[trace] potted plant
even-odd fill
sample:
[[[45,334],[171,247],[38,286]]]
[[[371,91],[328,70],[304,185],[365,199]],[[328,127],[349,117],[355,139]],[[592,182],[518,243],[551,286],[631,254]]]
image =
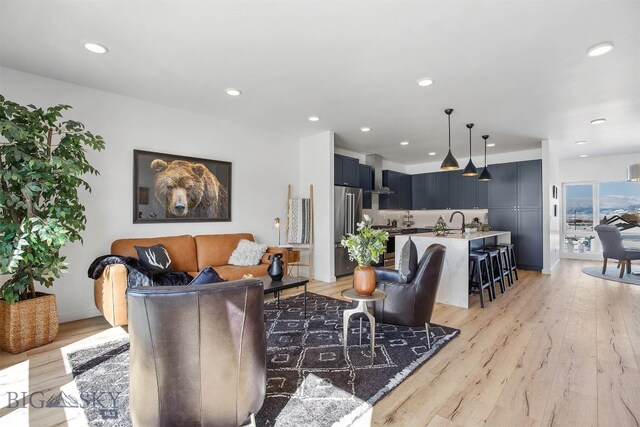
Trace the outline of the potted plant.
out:
[[[43,109],[32,105],[24,106],[7,100],[0,94],[0,206],[0,273],[5,281],[0,286],[0,348],[11,353],[18,353],[50,342],[55,338],[58,328],[57,308],[54,295],[36,291],[36,282],[49,288],[66,269],[65,257],[59,252],[66,243],[82,240],[80,234],[85,228],[86,218],[78,194],[80,186],[89,191],[89,184],[82,178],[86,173],[99,174],[86,160],[85,149],[102,150],[104,146],[103,138],[86,130],[83,124],[72,120],[62,121],[62,112],[71,108],[65,104]]]
[[[385,251],[388,238],[388,233],[383,230],[377,230],[372,228],[372,221],[369,216],[364,215],[363,221],[357,224],[357,234],[349,234],[341,239],[341,245],[348,250],[350,260],[356,261],[358,265],[354,271],[354,288],[359,294],[366,295],[371,295],[375,290],[375,273],[371,264],[378,261]]]

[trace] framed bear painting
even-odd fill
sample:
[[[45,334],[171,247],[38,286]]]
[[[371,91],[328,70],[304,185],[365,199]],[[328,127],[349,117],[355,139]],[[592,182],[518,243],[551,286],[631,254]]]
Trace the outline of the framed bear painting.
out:
[[[231,163],[229,162],[134,150],[133,216],[133,223],[192,222],[231,221]]]

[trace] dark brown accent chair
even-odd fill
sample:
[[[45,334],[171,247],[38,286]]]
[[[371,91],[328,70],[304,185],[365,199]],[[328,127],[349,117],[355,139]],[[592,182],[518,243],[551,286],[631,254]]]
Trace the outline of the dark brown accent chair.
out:
[[[139,287],[127,291],[130,345],[130,402],[131,418],[134,426],[238,426],[250,420],[254,422],[254,414],[260,410],[264,401],[266,389],[266,345],[262,282],[253,279],[222,283],[173,287]]]
[[[388,269],[376,269],[376,288],[384,291],[387,295],[384,300],[375,302],[374,307],[374,314],[377,322],[413,327],[425,325],[428,346],[431,346],[429,331],[429,327],[446,254],[446,247],[439,244],[432,244],[427,249],[420,260],[415,274],[409,283],[402,283],[400,275],[397,271]]]
[[[625,248],[622,243],[622,237],[618,228],[613,225],[601,224],[595,227],[595,228],[603,248],[603,265],[602,274],[605,274],[607,267],[607,261],[609,258],[618,260],[620,268],[620,278],[624,277],[625,267],[627,274],[631,273],[631,260],[640,260],[640,249]]]

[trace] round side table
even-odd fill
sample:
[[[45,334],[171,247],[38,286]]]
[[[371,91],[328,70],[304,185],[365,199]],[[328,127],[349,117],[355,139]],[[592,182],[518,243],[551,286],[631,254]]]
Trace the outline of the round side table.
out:
[[[375,318],[369,312],[367,308],[367,303],[382,300],[386,297],[386,292],[376,289],[372,295],[368,296],[359,294],[353,288],[342,291],[341,296],[350,301],[357,301],[358,305],[352,309],[345,309],[343,313],[343,338],[345,358],[347,354],[347,343],[349,320],[352,315],[360,313],[365,315],[368,319],[370,324],[370,336],[371,358],[371,363],[373,366],[375,354],[374,348],[375,346]],[[360,320],[360,325],[361,327],[362,320]],[[360,334],[363,332],[360,328]]]

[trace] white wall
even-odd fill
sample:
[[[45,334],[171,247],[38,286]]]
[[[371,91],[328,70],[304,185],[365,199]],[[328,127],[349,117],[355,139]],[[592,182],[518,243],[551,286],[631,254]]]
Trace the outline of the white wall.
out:
[[[44,107],[62,103],[70,104],[75,108],[64,116],[83,122],[89,130],[105,137],[107,149],[100,153],[88,153],[89,160],[101,172],[100,176],[87,178],[94,190],[91,194],[84,193],[81,197],[87,208],[87,230],[83,233],[84,245],[74,244],[63,250],[69,263],[69,272],[56,282],[52,290],[58,296],[57,301],[61,322],[97,315],[93,300],[93,282],[87,276],[87,268],[95,257],[108,253],[112,241],[119,238],[191,234],[250,232],[261,242],[277,244],[277,232],[273,227],[274,217],[286,218],[287,183],[297,184],[299,175],[298,161],[299,141],[295,139],[202,115],[187,112],[0,67],[0,92],[8,99],[23,104],[31,103]],[[228,161],[232,162],[232,222],[214,222],[179,224],[132,224],[132,189],[133,149],[138,149]]]
[[[640,147],[638,152],[624,155],[566,159],[560,161],[560,170],[559,174],[561,183],[603,181],[625,181],[627,178],[627,167],[632,164],[636,163],[640,163]]]
[[[334,268],[334,244],[333,240],[334,226],[334,187],[333,183],[334,177],[334,132],[325,132],[300,139],[299,159],[300,165],[300,197],[307,197],[309,184],[313,184],[314,188],[314,255],[313,259],[314,279],[329,282],[335,281]]]
[[[492,164],[514,162],[538,159],[542,158],[542,149],[534,149],[532,150],[527,150],[487,155],[487,164]],[[404,172],[410,174],[415,174],[441,171],[440,166],[445,156],[433,156],[435,160],[423,163],[407,165],[404,168]],[[472,157],[474,163],[478,169],[484,166],[484,155]],[[464,168],[468,161],[468,156],[457,158],[460,167]],[[427,157],[426,152],[424,157]]]
[[[552,141],[546,140],[542,140],[542,147],[543,198],[543,273],[550,274],[560,260],[560,211],[562,196],[562,188],[559,175],[560,171],[558,153],[557,148]],[[552,190],[554,186],[558,187],[557,194],[557,199],[553,197]],[[557,205],[557,216],[554,216],[554,205]]]

